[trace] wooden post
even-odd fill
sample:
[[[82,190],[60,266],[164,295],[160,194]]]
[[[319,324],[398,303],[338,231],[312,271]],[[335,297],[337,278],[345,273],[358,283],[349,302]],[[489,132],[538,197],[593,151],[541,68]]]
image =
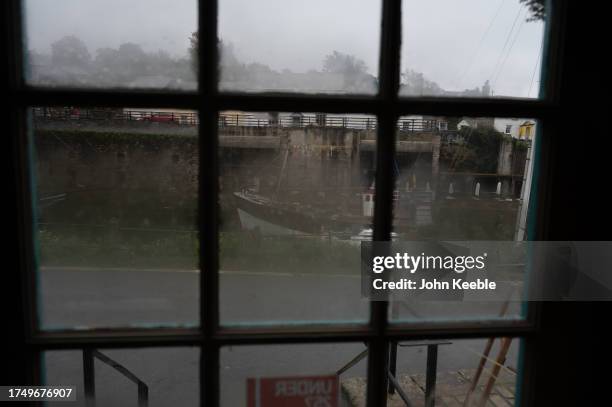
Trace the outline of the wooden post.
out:
[[[501,347],[497,357],[491,374],[484,390],[478,403],[478,407],[484,407],[492,390],[502,366],[506,359],[506,356],[513,338],[507,337],[501,339]]]

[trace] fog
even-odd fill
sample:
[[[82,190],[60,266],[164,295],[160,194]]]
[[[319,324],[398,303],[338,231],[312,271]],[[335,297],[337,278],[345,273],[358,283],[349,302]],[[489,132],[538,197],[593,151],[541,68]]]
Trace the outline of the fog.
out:
[[[306,2],[295,0],[219,0],[219,34],[226,63],[222,65],[221,88],[250,91],[271,90],[374,93],[377,87],[381,5],[377,0],[314,0]],[[197,28],[197,5],[196,1],[140,0],[125,1],[117,0],[94,1],[72,0],[25,0],[25,21],[28,51],[39,59],[31,58],[31,82],[45,85],[94,86],[167,87],[191,88],[196,86],[190,56],[190,37]],[[518,0],[405,0],[403,8],[402,72],[405,94],[510,96],[537,97],[543,25],[541,21],[527,21],[532,13]],[[155,54],[164,50],[164,60],[174,59],[173,68],[157,69],[158,60],[149,58],[147,68],[140,77],[110,76],[108,64],[102,67],[96,58],[102,48],[118,49],[125,43],[137,44],[144,53]],[[67,36],[73,36],[82,41],[90,55],[92,65],[75,70],[62,67],[45,57],[52,54],[52,44]],[[359,63],[359,72],[348,75],[341,69],[329,70],[324,61],[335,51]]]

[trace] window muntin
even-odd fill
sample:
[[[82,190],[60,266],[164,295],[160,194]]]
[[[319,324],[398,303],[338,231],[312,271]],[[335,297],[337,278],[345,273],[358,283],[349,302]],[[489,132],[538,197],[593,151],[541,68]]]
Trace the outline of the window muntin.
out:
[[[523,184],[531,184],[534,163],[532,143],[517,137],[508,138],[508,122],[530,122],[535,124],[535,120],[485,117],[440,117],[411,115],[413,122],[419,120],[423,125],[407,128],[401,125],[406,115],[399,118],[395,158],[396,176],[393,228],[398,242],[423,241],[456,241],[459,245],[463,241],[509,241],[520,240],[521,233],[526,229],[526,215],[529,204],[530,188],[524,188]],[[413,323],[444,320],[465,321],[519,320],[526,317],[520,292],[515,289],[496,301],[478,300],[473,296],[440,295],[436,293],[425,297],[400,295],[391,299],[389,318],[394,323]],[[439,131],[441,121],[450,124],[447,131]],[[525,268],[524,273],[525,283],[527,276]]]
[[[366,381],[364,380],[367,364],[366,346],[361,343],[325,343],[319,344],[245,346],[225,347],[221,349],[221,363],[224,367],[221,376],[221,406],[250,406],[257,391],[247,387],[248,379],[263,381],[271,378],[288,379],[284,381],[280,380],[276,383],[274,394],[280,397],[298,393],[311,393],[311,400],[325,400],[332,405],[331,394],[337,395],[340,400],[345,401],[342,385],[343,381],[349,378],[359,377],[361,386],[365,389]],[[331,384],[318,382],[317,377],[323,378],[333,376],[350,362],[361,355],[355,364],[338,376],[338,391],[333,391]],[[298,378],[311,377],[313,382],[306,383]]]
[[[488,398],[489,402],[501,405],[518,405],[516,398],[518,377],[520,373],[519,356],[520,338],[499,338],[495,340],[486,358],[481,357],[486,354],[488,339],[478,339],[417,341],[400,342],[397,347],[397,364],[395,376],[411,401],[417,402],[426,399],[427,389],[428,362],[437,364],[437,373],[435,377],[435,403],[445,405],[462,404],[468,399],[467,405],[475,405],[479,402],[488,384],[492,384]],[[477,375],[479,362],[484,362],[483,371]],[[389,399],[400,401],[396,391]]]
[[[248,342],[255,342],[257,333],[240,332],[230,333],[228,338],[213,336],[215,330],[214,325],[211,330],[206,330],[201,338],[202,344],[211,345],[211,355],[208,359],[214,362],[208,362],[204,370],[210,374],[205,377],[201,377],[202,382],[206,385],[209,390],[202,399],[214,405],[218,394],[215,385],[215,377],[218,373],[214,360],[216,360],[215,352],[217,344],[226,343],[231,343],[232,340],[240,340]],[[369,382],[371,393],[375,396],[369,399],[376,404],[375,400],[380,400],[384,393],[380,377],[384,377],[384,373],[380,369],[370,368],[367,376],[375,379]],[[485,331],[489,334],[496,333],[500,335],[506,335],[513,332],[528,335],[532,335],[534,331],[533,325],[528,323],[518,329],[514,328],[507,324],[496,324],[496,328]],[[378,357],[382,357],[381,351],[384,349],[384,343],[391,339],[385,332],[375,330],[370,331],[375,333],[376,339],[370,342],[372,352]],[[385,14],[382,26],[384,32],[390,35],[391,39],[389,49],[393,48],[394,44],[398,44],[399,40],[393,33],[392,17],[393,13]],[[475,113],[474,109],[466,105],[462,105],[453,101],[448,101],[451,103],[442,103],[439,107],[443,109],[449,109],[455,111],[460,111],[464,109],[468,112]],[[369,106],[380,112],[385,110],[380,108],[384,105],[390,104],[386,107],[398,107],[394,103],[393,98],[387,94],[384,98]],[[507,101],[510,103],[504,104],[508,110],[508,114],[515,112],[524,112],[526,106],[519,101]],[[315,98],[305,104],[313,103],[311,110],[317,111],[317,102],[330,106],[336,106],[339,108],[333,110],[341,110],[337,104],[342,101],[331,101]],[[250,105],[249,101],[238,97],[234,97],[230,96],[229,99],[224,99],[224,103],[231,100],[237,103],[241,108],[254,109],[254,105]],[[293,110],[299,110],[298,106],[304,106],[303,101],[298,99],[283,100],[283,106],[288,108],[295,107]],[[72,343],[76,347],[84,346],[84,342],[79,342],[78,338],[69,335],[63,338],[59,341],[65,345]],[[18,89],[17,93],[21,96],[24,96],[25,105],[30,104],[35,104],[37,92],[35,92],[31,95]],[[425,102],[423,103],[410,101],[419,109],[434,114],[438,113],[437,108],[433,108]],[[383,314],[376,312],[380,308],[377,304],[373,304],[375,318],[372,328],[376,327],[379,321],[384,322]],[[455,325],[458,335],[464,328],[469,332],[478,332],[479,328],[473,325]],[[482,108],[480,114],[494,114],[499,113],[499,111],[485,104],[476,104]],[[207,22],[209,26],[214,26],[214,13],[205,14],[201,13],[201,21]],[[543,109],[545,107],[539,104],[530,105],[533,109],[535,117],[540,117],[544,116]],[[381,126],[387,128],[393,128],[393,124],[389,126],[392,115],[382,115]],[[136,346],[145,346],[148,341],[147,337],[142,336],[130,342]],[[112,340],[126,341],[130,340],[119,332],[111,332]],[[307,341],[316,340],[320,335],[316,332],[307,333],[303,338]],[[212,307],[213,315],[215,310],[214,299],[212,296],[210,299],[203,300],[206,304],[206,308]],[[280,340],[292,341],[296,338],[294,333],[286,332],[284,337]],[[214,195],[216,191],[214,189],[214,182],[204,183],[210,187],[206,189],[210,195]],[[264,102],[264,103],[281,105],[281,99],[276,99],[273,97]],[[384,219],[375,225],[375,231],[380,229],[385,230]],[[86,94],[77,91],[73,96],[78,100],[84,100],[83,98]],[[60,101],[65,94],[50,92],[51,98],[55,98],[57,96]],[[208,109],[214,109],[215,103],[207,104],[207,111],[205,112],[205,118],[210,113]],[[399,3],[391,2],[384,3],[393,11],[395,6]],[[410,336],[414,332],[414,328],[409,331],[401,331],[403,336]],[[436,335],[438,331],[434,327],[434,331],[424,331],[424,335],[427,336],[431,334]],[[216,95],[206,96],[207,101],[216,101]],[[48,344],[46,337],[39,339],[45,348]],[[178,336],[168,341],[179,343],[181,340]],[[160,94],[152,98],[160,101],[164,100]],[[381,76],[388,76],[392,71],[381,72]],[[380,149],[383,150],[382,157],[385,157],[385,153],[389,145]],[[384,54],[388,55],[389,51],[386,47],[383,51],[383,59],[385,59]],[[118,100],[112,100],[112,96],[109,100],[112,105],[118,103]],[[551,61],[547,61],[542,65],[551,66]],[[554,23],[560,23],[556,19],[560,16],[556,14]],[[391,202],[390,199],[384,206],[390,206]],[[553,42],[558,41],[557,37],[553,36]],[[390,153],[386,155],[387,162],[389,161]],[[151,102],[145,99],[140,99],[147,103]],[[270,328],[269,332],[275,331],[275,328]],[[364,334],[363,338],[365,341],[368,336]],[[212,47],[208,46],[203,48],[208,50]],[[388,133],[384,131],[380,133],[384,135]],[[209,246],[210,241],[206,247],[214,247],[214,245]],[[208,10],[208,4],[203,2]],[[556,29],[561,30],[561,24]],[[133,100],[139,100],[137,95]],[[383,171],[389,174],[393,171]],[[214,4],[210,9],[215,10]],[[222,99],[228,97],[222,95]],[[386,202],[385,198],[380,202]],[[342,335],[339,331],[336,335]],[[211,55],[210,51],[206,55]],[[130,103],[136,105],[139,103]],[[390,195],[391,191],[387,189]],[[16,38],[12,38],[17,42]],[[382,341],[378,341],[379,337]]]
[[[131,405],[138,405],[139,397],[138,380],[146,389],[146,398],[149,406],[162,406],[176,403],[182,406],[199,406],[199,374],[198,365],[200,357],[200,350],[194,347],[174,347],[150,348],[134,348],[75,350],[54,350],[44,352],[42,358],[44,385],[64,386],[68,384],[77,386],[77,402],[72,405],[86,406],[92,389],[96,405],[114,405],[118,406]],[[94,379],[94,383],[84,383],[89,374]],[[86,359],[94,363],[89,364]]]

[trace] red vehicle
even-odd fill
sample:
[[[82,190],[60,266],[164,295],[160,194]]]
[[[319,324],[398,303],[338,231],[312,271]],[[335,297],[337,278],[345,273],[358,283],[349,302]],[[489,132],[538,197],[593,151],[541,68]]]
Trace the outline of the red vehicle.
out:
[[[179,123],[179,117],[173,113],[165,113],[161,112],[159,113],[153,113],[149,116],[145,117],[144,120],[152,122],[163,123]]]

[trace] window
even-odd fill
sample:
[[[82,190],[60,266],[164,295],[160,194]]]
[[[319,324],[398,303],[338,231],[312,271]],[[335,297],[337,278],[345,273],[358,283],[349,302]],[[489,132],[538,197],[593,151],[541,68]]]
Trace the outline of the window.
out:
[[[545,28],[542,20],[537,19],[528,21],[523,17],[532,15],[529,8],[519,1],[506,2],[469,0],[458,2],[450,0],[436,0],[425,3],[419,0],[404,0],[402,4],[402,43],[400,96],[421,96],[483,98],[513,97],[528,98],[538,98],[537,83],[539,79],[538,68]],[[457,27],[461,27],[462,35],[457,37]],[[436,16],[435,20],[430,21],[432,16]],[[437,52],[430,52],[433,47]]]
[[[533,339],[538,330],[534,303],[514,310],[508,318],[487,313],[474,319],[435,309],[432,316],[396,314],[388,301],[358,301],[359,280],[338,277],[336,291],[326,292],[318,276],[296,274],[282,284],[283,270],[318,266],[329,277],[340,270],[339,258],[351,258],[355,246],[339,246],[329,225],[349,221],[354,210],[371,219],[370,228],[352,230],[348,240],[391,241],[405,225],[397,207],[405,194],[413,201],[403,209],[417,213],[412,219],[425,231],[430,220],[432,192],[440,188],[430,175],[438,173],[442,128],[470,133],[470,118],[529,117],[546,124],[553,95],[556,60],[546,51],[538,65],[549,72],[536,100],[500,97],[489,102],[489,83],[469,94],[427,92],[435,87],[418,74],[408,72],[416,92],[402,94],[400,66],[415,56],[401,50],[402,34],[419,25],[410,11],[401,19],[402,1],[366,2],[360,15],[376,34],[365,37],[375,61],[368,70],[352,58],[331,50],[326,68],[310,77],[257,66],[246,77],[218,37],[227,31],[233,15],[253,41],[273,41],[265,58],[288,50],[306,52],[310,44],[295,45],[304,35],[288,21],[277,28],[293,35],[254,33],[266,11],[244,2],[198,1],[198,28],[186,25],[186,38],[194,34],[197,75],[187,87],[157,78],[136,83],[89,72],[89,64],[74,71],[72,67],[42,75],[25,45],[37,37],[34,16],[43,3],[29,0],[24,2],[26,30],[20,32],[20,7],[14,7],[12,43],[26,70],[13,83],[21,119],[15,134],[20,146],[21,189],[27,199],[26,230],[37,230],[22,241],[28,260],[21,272],[28,278],[28,341],[34,353],[45,356],[48,383],[59,383],[53,372],[59,365],[72,367],[73,377],[83,377],[86,396],[92,396],[91,365],[104,371],[106,386],[115,384],[112,368],[132,360],[146,361],[151,370],[164,365],[156,359],[181,361],[166,371],[188,379],[175,385],[194,398],[184,404],[231,405],[246,400],[233,390],[258,374],[295,375],[294,366],[317,375],[312,354],[320,360],[356,355],[355,394],[371,406],[384,404],[387,393],[389,362],[413,344],[431,352],[428,361],[445,360],[446,341],[455,341],[448,349],[482,349],[491,338],[504,338],[500,347],[512,362],[514,380],[502,383],[508,388],[528,389],[529,360],[519,361],[519,342],[533,355]],[[135,246],[114,246],[125,241],[139,242],[142,260],[190,271],[179,279],[156,269],[159,284],[147,291],[151,274],[128,281],[108,273],[95,284],[96,267],[101,264],[117,270],[134,267],[121,257]],[[77,300],[64,301],[56,292],[69,289],[52,281],[53,263],[42,263],[57,258],[79,262],[90,273],[66,278],[79,287]],[[67,194],[82,194],[85,186],[98,182],[108,185],[92,188],[66,212],[75,218],[66,231],[51,230],[57,204],[71,198],[44,190],[60,177]],[[263,216],[302,219],[303,234],[287,228],[275,229],[270,238],[261,231],[275,222],[258,222]],[[553,7],[547,13],[550,23],[538,28],[548,30],[544,50],[557,46],[561,17]],[[103,215],[106,210],[105,235],[79,235],[83,220],[92,221]],[[313,209],[321,199],[338,206],[330,217],[323,211],[304,219],[300,214],[307,202]],[[62,43],[77,63],[91,60],[81,45],[71,37]],[[309,10],[335,27],[338,17],[319,7],[288,11],[294,19]],[[271,282],[239,274],[245,261],[255,261]],[[447,174],[448,200],[473,191],[451,179],[458,174]],[[288,177],[296,179],[306,173],[317,177],[318,183],[299,182],[300,188],[289,188]],[[260,368],[277,355],[287,355],[290,366],[274,362],[272,370],[261,373]],[[500,391],[494,395],[528,404],[528,391],[519,394]],[[106,21],[125,12],[96,2]],[[492,192],[484,181],[474,180],[476,198]],[[359,69],[355,75],[338,75],[338,61]],[[137,190],[169,193],[173,199],[148,198]],[[168,24],[163,15],[149,22],[155,32]],[[352,1],[345,4],[340,22],[351,21]],[[134,24],[141,21],[142,7],[128,8]],[[239,219],[225,217],[228,204],[241,211]],[[235,221],[254,226],[232,235]],[[122,220],[138,220],[138,229],[148,229],[146,237]],[[80,371],[79,352],[88,357],[87,373]],[[503,52],[496,77],[500,78],[508,65]],[[280,297],[269,297],[264,289],[275,283]],[[357,192],[352,195],[338,187],[349,180]],[[102,304],[105,311],[102,320],[89,311]],[[241,82],[252,74],[266,79],[262,83]],[[118,128],[135,130],[129,139],[117,135]],[[100,134],[111,134],[115,140],[99,146]],[[289,196],[282,205],[261,196]],[[129,298],[134,289],[143,290],[149,297]],[[147,58],[147,51],[132,49],[140,62]],[[345,166],[350,156],[359,159],[360,167]],[[362,26],[360,21],[352,20],[348,36]],[[181,217],[192,229],[173,228]],[[323,164],[315,170],[309,167],[313,155]],[[112,296],[97,297],[99,287],[106,287]],[[508,48],[519,35],[514,29],[508,35]],[[182,305],[171,303],[177,292],[184,296]],[[506,96],[530,96],[533,92],[507,92]],[[158,146],[138,142],[153,135]],[[104,154],[102,173],[93,164]],[[31,183],[38,170],[48,176]],[[270,2],[269,14],[276,14],[277,2]],[[96,131],[82,135],[83,123]],[[30,152],[45,152],[49,153],[33,159]],[[286,144],[289,136],[303,143]],[[43,250],[42,262],[36,256],[38,247]],[[196,16],[194,4],[185,14]],[[170,154],[158,153],[162,143]],[[49,209],[40,220],[37,210]],[[43,370],[31,365],[33,376]],[[290,235],[290,239],[279,239],[280,232]],[[146,168],[155,162],[157,173]],[[404,10],[416,2],[404,1]],[[133,194],[121,194],[128,185]],[[522,8],[515,19],[526,17]],[[134,158],[144,169],[130,164]],[[151,373],[144,368],[135,376]],[[305,240],[304,233],[318,238]]]
[[[511,134],[512,126],[513,125],[506,125],[505,128],[505,134]]]
[[[95,1],[88,5],[75,1],[69,1],[53,6],[49,3],[37,0],[23,0],[25,18],[24,31],[25,44],[24,57],[26,62],[24,75],[27,84],[46,87],[70,87],[160,89],[179,91],[194,91],[197,87],[197,79],[192,69],[189,58],[177,57],[176,53],[168,50],[190,47],[189,38],[197,29],[197,5],[195,0],[182,1],[178,4],[163,0],[150,3],[139,1],[122,2],[115,0]],[[172,8],[174,21],[167,18],[167,8]],[[109,35],[108,21],[113,21],[112,35]],[[62,20],[62,25],[49,24]]]
[[[271,91],[336,94],[374,94],[378,91],[377,77],[378,67],[377,62],[380,28],[376,22],[380,17],[380,1],[370,1],[334,0],[331,10],[326,0],[300,1],[266,0],[257,3],[238,0],[219,0],[219,4],[220,70],[219,86],[222,91],[261,92]],[[349,10],[353,18],[338,18]],[[261,44],[266,44],[265,49],[261,48]]]

